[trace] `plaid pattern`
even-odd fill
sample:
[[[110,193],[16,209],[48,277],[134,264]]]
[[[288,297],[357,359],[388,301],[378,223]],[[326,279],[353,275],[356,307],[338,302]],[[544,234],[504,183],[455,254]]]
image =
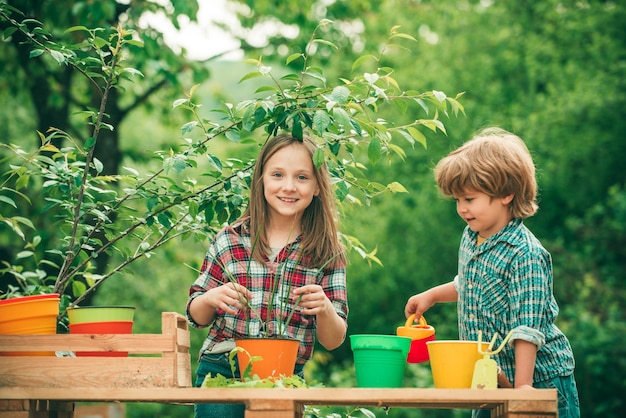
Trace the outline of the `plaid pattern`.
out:
[[[213,238],[203,263],[200,274],[191,287],[189,293],[190,297],[187,306],[187,317],[191,325],[199,329],[207,325],[195,323],[189,314],[189,305],[193,299],[211,289],[235,280],[252,292],[253,296],[250,302],[252,309],[234,316],[218,310],[214,321],[210,326],[208,335],[201,349],[200,354],[210,351],[215,344],[232,339],[246,337],[257,337],[261,335],[261,318],[264,322],[270,316],[268,331],[270,335],[281,335],[299,340],[301,344],[298,355],[298,363],[303,364],[311,357],[314,345],[316,324],[315,316],[301,314],[297,306],[289,324],[284,324],[296,302],[296,298],[291,294],[293,289],[309,284],[318,284],[322,287],[337,313],[346,323],[348,313],[345,264],[334,268],[314,269],[306,268],[306,259],[299,254],[301,237],[281,250],[274,262],[267,259],[260,263],[252,259],[251,253],[252,247],[249,234],[245,233],[240,224],[226,227]],[[280,330],[278,317],[282,319],[284,330]],[[269,315],[269,304],[274,306]]]
[[[553,280],[551,256],[520,219],[514,219],[500,231],[486,240],[482,245],[476,246],[477,233],[466,228],[460,240],[458,274],[455,278],[455,285],[458,292],[459,333],[462,340],[476,340],[480,329],[483,333],[483,341],[489,341],[497,331],[501,340],[511,329],[515,330],[510,340],[521,339],[535,343],[538,348],[533,382],[540,382],[571,374],[574,369],[574,359],[571,347],[566,337],[554,323],[559,309],[552,292]],[[512,383],[515,375],[514,347],[509,343],[495,358]]]

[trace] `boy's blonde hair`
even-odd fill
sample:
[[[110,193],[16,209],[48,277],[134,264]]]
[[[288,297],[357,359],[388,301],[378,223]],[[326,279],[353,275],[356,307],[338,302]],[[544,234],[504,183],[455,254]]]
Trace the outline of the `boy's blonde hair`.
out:
[[[441,160],[436,166],[434,172],[439,189],[447,196],[460,195],[469,191],[482,192],[494,198],[499,198],[511,195],[515,196],[509,206],[513,218],[528,218],[537,212],[538,206],[536,202],[537,188],[534,163],[527,147],[519,137],[505,130],[498,128],[487,128],[480,131],[470,140]]]

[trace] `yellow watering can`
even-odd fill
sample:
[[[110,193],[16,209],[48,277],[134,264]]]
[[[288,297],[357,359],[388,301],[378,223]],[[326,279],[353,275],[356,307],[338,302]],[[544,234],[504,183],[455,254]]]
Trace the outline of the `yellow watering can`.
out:
[[[427,349],[426,342],[431,341],[435,339],[435,329],[426,322],[424,316],[420,317],[418,324],[414,324],[415,318],[415,314],[413,314],[408,317],[404,326],[397,327],[396,335],[399,336],[411,337],[411,346],[407,358],[407,362],[412,363],[421,363],[429,360],[429,354]]]

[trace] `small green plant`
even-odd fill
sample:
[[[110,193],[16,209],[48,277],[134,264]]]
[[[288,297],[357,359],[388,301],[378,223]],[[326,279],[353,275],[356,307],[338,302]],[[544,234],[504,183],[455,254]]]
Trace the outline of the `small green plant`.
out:
[[[242,371],[241,378],[227,378],[220,374],[215,376],[209,375],[206,377],[202,385],[203,388],[233,387],[260,388],[270,388],[274,387],[293,388],[301,388],[314,387],[307,384],[302,378],[297,375],[286,376],[282,375],[278,377],[270,377],[262,379],[257,376],[252,374],[252,364],[257,361],[262,360],[259,356],[249,356],[250,360],[245,370]],[[235,347],[229,354],[229,362],[232,375],[235,376],[237,364],[235,357],[239,352],[245,352],[246,350],[240,347]]]
[[[252,375],[251,368],[253,362],[261,360],[261,358],[255,356],[251,356],[250,361],[247,367],[241,374],[242,378],[227,378],[220,374],[214,376],[210,374],[206,376],[201,388],[290,388],[294,389],[303,388],[310,388],[325,387],[321,384],[309,384],[303,379],[297,375],[273,377],[262,379],[256,375]],[[373,412],[368,409],[361,407],[346,408],[345,414],[341,414],[337,412],[323,412],[324,408],[309,406],[305,406],[304,416],[308,418],[334,418],[364,416],[368,418],[375,418],[376,416]],[[229,362],[233,376],[235,375],[236,365],[236,361],[235,356],[240,352],[245,351],[242,347],[237,347],[229,353]]]

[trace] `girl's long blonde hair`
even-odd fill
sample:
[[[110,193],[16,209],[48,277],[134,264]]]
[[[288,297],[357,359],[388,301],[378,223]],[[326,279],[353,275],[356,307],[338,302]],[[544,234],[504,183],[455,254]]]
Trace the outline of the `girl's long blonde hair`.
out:
[[[318,168],[313,163],[315,176],[319,189],[319,193],[305,210],[302,217],[302,261],[307,267],[318,268],[323,266],[332,267],[346,263],[345,252],[338,238],[336,199],[331,183],[331,176],[325,163]],[[264,196],[263,173],[266,164],[275,153],[285,147],[294,144],[298,144],[304,146],[312,159],[317,146],[311,139],[306,136],[301,140],[287,134],[282,134],[270,138],[261,149],[254,168],[250,189],[250,199],[249,206],[239,220],[245,220],[249,219],[251,240],[254,244],[253,249],[253,257],[258,260],[262,260],[265,255],[269,254],[269,245],[265,225],[269,225],[269,213],[268,204]]]

